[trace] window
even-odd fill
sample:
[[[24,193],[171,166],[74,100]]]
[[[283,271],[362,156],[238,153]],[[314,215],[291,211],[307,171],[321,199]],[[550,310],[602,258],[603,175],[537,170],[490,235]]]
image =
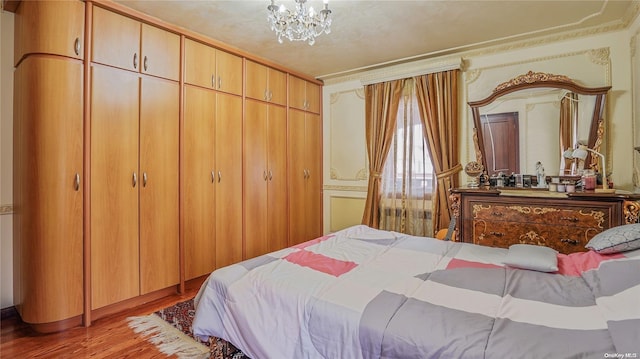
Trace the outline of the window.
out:
[[[382,189],[383,193],[380,205],[380,228],[420,236],[432,236],[434,231],[431,218],[432,208],[431,196],[435,186],[433,168],[423,131],[413,80],[407,80],[398,110],[396,128],[393,140],[382,175]]]

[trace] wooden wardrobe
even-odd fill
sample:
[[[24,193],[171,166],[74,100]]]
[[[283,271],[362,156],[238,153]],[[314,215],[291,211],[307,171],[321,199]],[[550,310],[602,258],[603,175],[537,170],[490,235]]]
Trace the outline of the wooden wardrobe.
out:
[[[322,167],[321,82],[224,46],[218,42],[162,22],[111,1],[20,1],[15,10],[14,166],[14,304],[22,319],[41,332],[52,332],[91,322],[111,313],[180,291],[189,280],[198,281],[215,269],[322,235]]]

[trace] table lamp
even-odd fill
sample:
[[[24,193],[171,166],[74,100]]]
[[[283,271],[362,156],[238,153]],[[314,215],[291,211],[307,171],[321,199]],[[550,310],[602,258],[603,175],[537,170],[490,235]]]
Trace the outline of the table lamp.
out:
[[[603,193],[615,193],[615,189],[610,189],[608,186],[608,182],[606,176],[606,163],[605,158],[603,154],[591,149],[584,145],[580,145],[577,149],[573,151],[572,157],[584,160],[586,159],[588,152],[594,153],[600,157],[602,162],[602,188],[596,188],[594,192]]]

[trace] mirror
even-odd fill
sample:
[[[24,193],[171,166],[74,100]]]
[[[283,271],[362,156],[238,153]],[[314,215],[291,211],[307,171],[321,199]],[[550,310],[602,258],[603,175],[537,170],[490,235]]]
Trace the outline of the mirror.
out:
[[[579,143],[585,144],[590,148],[600,152],[604,137],[604,127],[603,112],[607,93],[611,87],[588,88],[582,86],[565,76],[530,71],[497,86],[487,98],[477,101],[468,103],[472,111],[474,123],[473,133],[476,150],[476,161],[484,165],[485,173],[490,176],[502,172],[507,175],[514,174],[536,174],[536,164],[540,162],[548,175],[576,175],[572,171],[573,159],[563,157],[564,151],[575,149]],[[584,169],[598,165],[597,159],[589,156],[584,162]]]

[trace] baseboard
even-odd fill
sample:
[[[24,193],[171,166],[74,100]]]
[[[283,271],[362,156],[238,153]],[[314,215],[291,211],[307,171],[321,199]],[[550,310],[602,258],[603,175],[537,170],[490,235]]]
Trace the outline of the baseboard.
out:
[[[0,310],[0,320],[3,320],[11,318],[19,316],[18,315],[17,311],[14,305],[10,307],[4,308]]]

